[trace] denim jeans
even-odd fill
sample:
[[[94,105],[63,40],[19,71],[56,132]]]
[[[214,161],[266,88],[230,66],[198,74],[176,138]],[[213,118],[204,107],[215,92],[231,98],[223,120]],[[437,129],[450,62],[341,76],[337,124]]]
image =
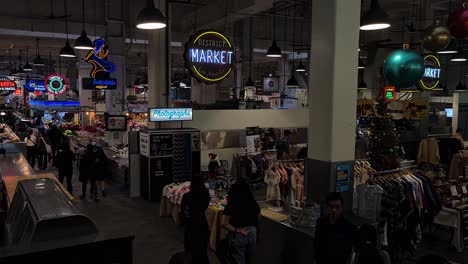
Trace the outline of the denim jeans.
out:
[[[229,264],[252,264],[255,251],[256,247],[256,226],[244,227],[251,232],[246,236],[238,233],[229,235],[229,240],[230,244],[229,251],[226,263]]]

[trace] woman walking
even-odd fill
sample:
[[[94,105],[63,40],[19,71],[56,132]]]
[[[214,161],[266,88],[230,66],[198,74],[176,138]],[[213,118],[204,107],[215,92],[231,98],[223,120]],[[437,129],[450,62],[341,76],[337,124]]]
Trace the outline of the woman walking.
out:
[[[40,134],[39,138],[37,142],[37,147],[38,163],[39,169],[43,170],[47,169],[47,162],[50,145],[48,144],[48,140],[45,133],[44,129],[40,129]]]
[[[229,231],[228,238],[227,237],[229,244],[226,262],[228,264],[252,264],[256,246],[258,219],[260,212],[259,206],[255,200],[248,184],[244,181],[238,181],[232,186],[227,198],[228,201],[224,211],[224,215],[222,221],[222,227]]]
[[[205,186],[203,178],[199,175],[194,175],[192,178],[190,190],[187,194],[184,195],[181,204],[181,218],[185,224],[184,241],[186,253],[190,254],[193,263],[202,264],[208,264],[209,262],[207,253],[209,236],[209,228],[205,213],[209,205],[210,199],[210,194]]]

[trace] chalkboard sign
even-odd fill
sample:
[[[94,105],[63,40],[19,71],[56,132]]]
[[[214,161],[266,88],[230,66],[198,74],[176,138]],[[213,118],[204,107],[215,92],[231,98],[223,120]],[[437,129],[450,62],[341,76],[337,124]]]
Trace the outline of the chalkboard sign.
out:
[[[154,157],[155,156],[166,156],[173,155],[173,139],[171,134],[159,134],[155,135],[151,135],[150,146],[150,156]]]

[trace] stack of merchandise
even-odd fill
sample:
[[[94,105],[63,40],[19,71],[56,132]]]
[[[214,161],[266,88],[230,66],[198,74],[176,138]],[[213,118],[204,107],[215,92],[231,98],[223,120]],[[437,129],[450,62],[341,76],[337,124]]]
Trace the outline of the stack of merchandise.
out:
[[[178,183],[173,183],[168,185],[163,188],[163,196],[167,197],[171,202],[180,205],[181,202],[184,195],[190,191],[190,182],[186,181],[188,182]]]

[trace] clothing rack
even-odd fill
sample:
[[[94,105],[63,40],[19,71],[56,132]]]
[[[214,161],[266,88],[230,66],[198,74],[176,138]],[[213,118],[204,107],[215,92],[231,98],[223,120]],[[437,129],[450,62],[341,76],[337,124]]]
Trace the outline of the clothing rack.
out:
[[[299,162],[303,162],[306,160],[302,159],[291,159],[289,160],[278,160],[275,162],[291,162],[295,163]]]
[[[377,175],[391,173],[399,172],[405,170],[411,169],[417,167],[417,165],[410,165],[412,166],[408,166],[395,169],[382,171],[378,171],[371,174],[373,175]]]

